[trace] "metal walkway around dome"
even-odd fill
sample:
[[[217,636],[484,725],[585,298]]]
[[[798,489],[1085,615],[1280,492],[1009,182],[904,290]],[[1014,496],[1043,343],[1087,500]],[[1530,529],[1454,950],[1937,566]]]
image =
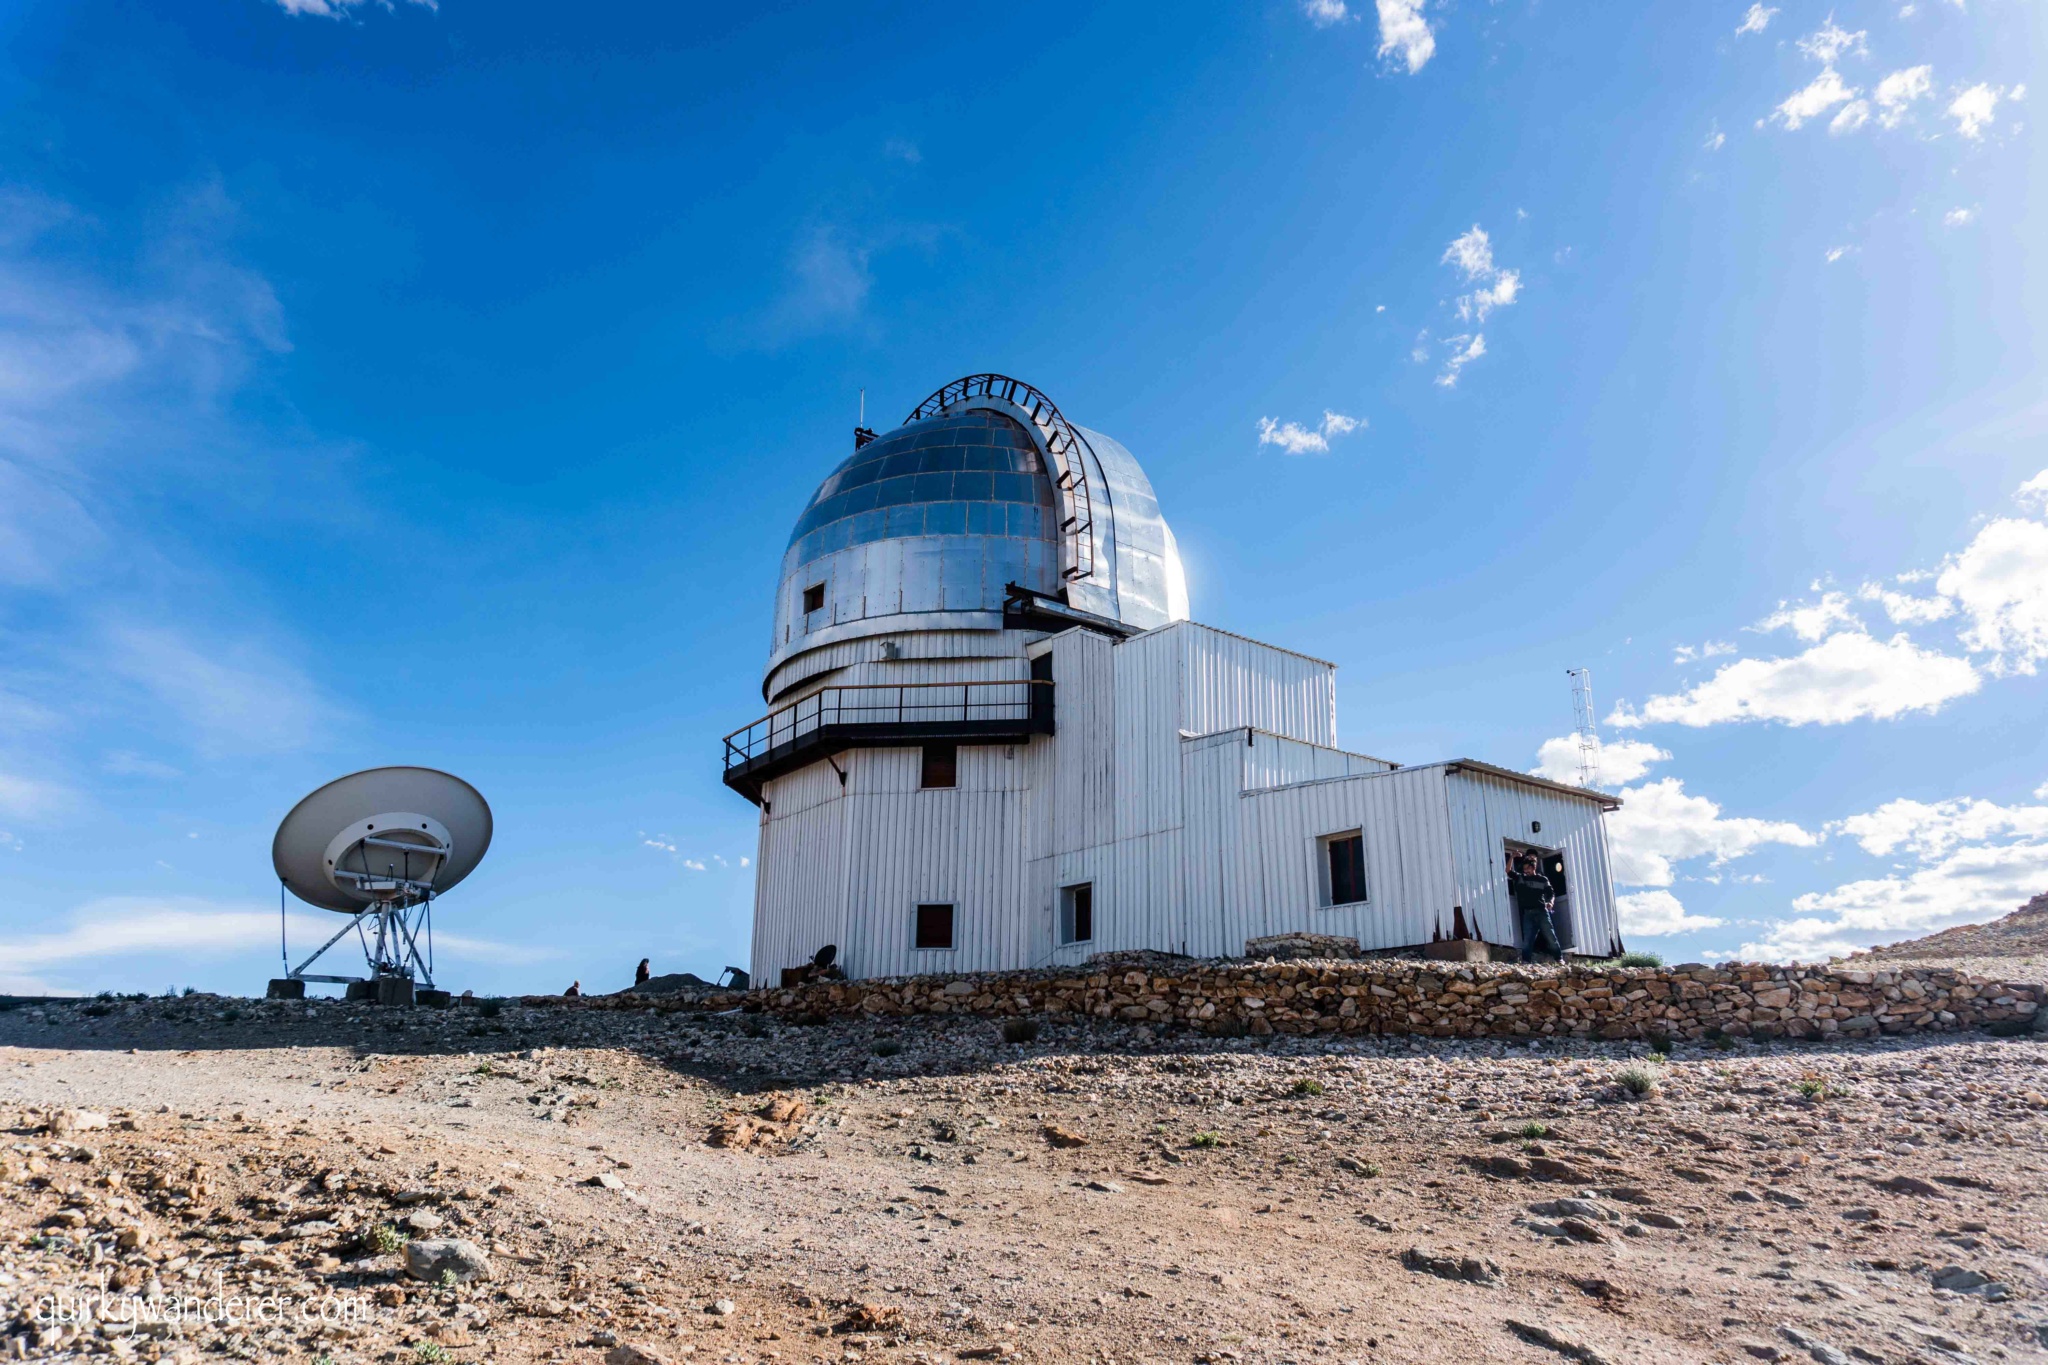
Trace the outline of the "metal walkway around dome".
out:
[[[1053,733],[1053,683],[1043,678],[960,682],[844,685],[827,687],[726,736],[723,782],[758,805],[764,782],[850,748],[913,747],[927,742],[985,744],[1027,742],[1033,735]]]
[[[1093,578],[1096,566],[1093,501],[1085,469],[1075,457],[1076,450],[1094,454],[1087,442],[1047,396],[1025,381],[993,373],[981,373],[954,380],[927,397],[905,420],[904,425],[924,420],[974,398],[991,398],[1006,402],[1024,412],[1037,428],[1059,470],[1055,485],[1062,497],[1062,531],[1068,550],[1060,575],[1071,582]]]

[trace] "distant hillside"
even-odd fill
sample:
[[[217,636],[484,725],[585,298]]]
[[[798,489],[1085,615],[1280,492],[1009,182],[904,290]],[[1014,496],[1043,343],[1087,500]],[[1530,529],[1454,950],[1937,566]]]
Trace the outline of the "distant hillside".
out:
[[[1852,962],[1890,961],[1951,964],[1982,975],[2012,979],[2039,980],[2048,974],[2048,893],[2038,895],[2009,915],[1989,923],[1960,926],[1854,955]]]

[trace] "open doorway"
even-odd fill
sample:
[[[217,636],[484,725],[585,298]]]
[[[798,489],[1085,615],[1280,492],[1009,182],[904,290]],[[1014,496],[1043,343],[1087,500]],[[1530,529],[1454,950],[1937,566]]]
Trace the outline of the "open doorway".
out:
[[[1572,910],[1570,887],[1566,874],[1564,855],[1558,849],[1512,840],[1504,840],[1502,867],[1504,876],[1513,877],[1523,856],[1533,854],[1538,860],[1539,871],[1551,884],[1553,897],[1552,918],[1562,953],[1574,955],[1577,951],[1574,916]],[[1518,949],[1526,954],[1529,948],[1519,913],[1513,913],[1512,895],[1510,901]]]

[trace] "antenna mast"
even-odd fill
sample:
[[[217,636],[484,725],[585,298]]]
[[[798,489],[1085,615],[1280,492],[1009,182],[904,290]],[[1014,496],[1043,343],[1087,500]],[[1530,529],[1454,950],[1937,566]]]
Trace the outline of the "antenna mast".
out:
[[[1579,781],[1581,786],[1592,788],[1599,782],[1598,762],[1600,743],[1595,720],[1595,708],[1591,691],[1590,670],[1585,668],[1567,669],[1572,687],[1576,743],[1579,757]]]

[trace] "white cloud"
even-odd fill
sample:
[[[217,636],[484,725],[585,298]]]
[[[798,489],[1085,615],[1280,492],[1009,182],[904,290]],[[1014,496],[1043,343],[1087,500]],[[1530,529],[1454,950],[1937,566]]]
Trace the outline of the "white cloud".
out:
[[[1851,836],[1868,853],[1884,857],[1902,849],[1922,861],[1943,857],[1961,844],[1982,843],[2000,836],[2048,839],[2048,806],[2008,806],[1981,799],[1963,798],[1930,803],[1896,798],[1873,811],[1828,824],[1826,833]]]
[[[1456,309],[1461,320],[1483,322],[1495,308],[1507,306],[1515,302],[1519,292],[1519,273],[1513,270],[1502,270],[1496,274],[1491,284],[1459,298]]]
[[[884,142],[883,154],[887,159],[898,160],[910,165],[920,164],[923,160],[921,149],[913,142],[903,137],[891,137]]]
[[[116,625],[107,630],[106,667],[150,695],[171,713],[189,747],[207,754],[258,754],[290,751],[306,747],[320,739],[333,714],[316,687],[301,671],[247,644],[212,642],[202,646],[169,626]]]
[[[1479,225],[1475,225],[1452,241],[1441,258],[1441,263],[1452,264],[1462,271],[1468,281],[1490,279],[1496,271],[1489,235]]]
[[[1896,71],[1881,79],[1875,90],[1874,98],[1879,110],[1880,123],[1886,128],[1896,128],[1908,115],[1912,104],[1932,92],[1931,65],[1921,65]]]
[[[1857,90],[1846,84],[1832,67],[1827,67],[1806,86],[1790,95],[1775,108],[1772,118],[1789,130],[1796,130],[1808,120],[1817,117],[1836,105],[1846,103],[1855,98]]]
[[[1495,261],[1489,234],[1477,224],[1450,242],[1439,261],[1459,271],[1467,285],[1476,286],[1456,300],[1455,309],[1462,322],[1484,321],[1494,310],[1512,305],[1520,295],[1519,271],[1500,267]],[[1446,338],[1443,365],[1435,381],[1442,387],[1454,387],[1463,367],[1487,353],[1483,333],[1472,333]],[[1427,348],[1419,343],[1413,355],[1419,361],[1427,358]]]
[[[374,3],[377,7],[389,10],[393,7],[389,0],[273,0],[288,15],[340,19],[367,4]],[[410,0],[410,2],[428,10],[438,10],[437,0]]]
[[[1947,106],[1946,113],[1956,121],[1959,133],[1967,139],[1980,140],[1985,129],[1995,121],[1995,108],[2006,92],[1983,82],[1963,90]],[[2019,87],[2019,92],[2024,93],[2024,87]]]
[[[1972,207],[1958,207],[1945,213],[1942,219],[1944,226],[1952,228],[1966,226],[1975,221],[1978,212]]]
[[[1761,33],[1765,31],[1771,20],[1779,11],[1775,8],[1768,8],[1760,3],[1752,3],[1735,32],[1737,36],[1752,33]]]
[[[1846,595],[1839,592],[1827,591],[1817,601],[1797,606],[1782,600],[1777,610],[1751,628],[1762,633],[1788,628],[1803,641],[1818,641],[1839,625],[1860,630],[1860,622]]]
[[[1912,712],[1934,712],[1953,699],[1978,691],[1980,679],[1970,661],[1917,647],[1902,633],[1885,642],[1858,631],[1844,631],[1788,658],[1740,660],[1720,667],[1712,678],[1682,693],[1651,696],[1638,712],[1623,704],[1608,720],[1624,730],[1662,722],[1700,727],[1735,721],[1776,721],[1792,726],[1842,724],[1861,719],[1889,719]]]
[[[707,871],[706,864],[699,860],[687,858],[683,860],[683,865],[686,869],[699,872]]]
[[[1989,668],[1995,674],[2033,674],[2042,660],[2048,659],[2048,522],[2000,517],[1983,526],[1963,551],[1949,559],[1939,573],[1935,588],[1944,597],[1953,599],[1969,622],[1960,634],[1967,648],[1993,655]]]
[[[1867,101],[1860,99],[1854,99],[1843,107],[1829,123],[1829,134],[1838,136],[1859,129],[1870,119],[1870,107]]]
[[[660,837],[642,837],[643,846],[672,855],[677,853],[677,845]]]
[[[1954,614],[1955,605],[1952,600],[1941,596],[1923,597],[1888,589],[1877,583],[1864,583],[1858,591],[1859,599],[1878,603],[1894,624],[1927,624],[1948,618]]]
[[[1673,863],[1708,856],[1717,867],[1769,843],[1808,848],[1819,844],[1819,837],[1794,823],[1743,817],[1722,817],[1720,805],[1707,798],[1686,794],[1680,778],[1669,777],[1621,791],[1622,807],[1607,817],[1614,879],[1619,886],[1669,887],[1675,879]]]
[[[751,859],[743,855],[738,861],[738,865],[742,868],[747,868],[751,866]]]
[[[1448,339],[1451,352],[1445,362],[1445,367],[1437,376],[1435,382],[1442,387],[1454,387],[1462,367],[1487,354],[1483,333],[1468,337],[1460,336]]]
[[[1831,14],[1819,30],[1798,42],[1799,49],[1813,60],[1824,66],[1831,66],[1843,55],[1853,53],[1867,55],[1866,31],[1847,31],[1838,26]]]
[[[1828,248],[1824,253],[1825,263],[1832,264],[1838,261],[1851,252],[1854,248],[1844,245],[1839,245]]]
[[[1380,40],[1378,55],[1384,58],[1397,54],[1411,74],[1419,71],[1433,56],[1435,48],[1433,33],[1422,15],[1426,0],[1376,0]]]
[[[1316,28],[1325,28],[1345,21],[1350,15],[1344,0],[1303,0],[1302,10]]]
[[[1642,778],[1656,762],[1670,761],[1672,754],[1646,741],[1620,739],[1594,742],[1598,781],[1603,785],[1620,785]],[[1534,774],[1556,782],[1575,784],[1579,782],[1579,745],[1575,736],[1549,738],[1539,747],[1537,767],[1531,770]]]
[[[1684,664],[1737,653],[1737,646],[1732,642],[1708,640],[1699,646],[1681,645],[1674,648],[1673,663]]]
[[[0,960],[11,970],[27,971],[140,956],[181,961],[212,959],[240,951],[267,956],[277,949],[280,920],[277,909],[189,896],[117,896],[95,899],[73,912],[62,930],[0,941]],[[435,954],[475,960],[511,963],[537,961],[557,955],[549,950],[443,933],[437,929],[434,935]],[[341,915],[293,910],[285,919],[295,962],[325,940],[345,922]]]
[[[1712,151],[1719,151],[1725,144],[1727,136],[1718,128],[1717,122],[1710,125],[1710,132],[1704,140],[1702,145],[1705,150]]]
[[[1289,454],[1328,453],[1331,438],[1350,434],[1365,425],[1364,420],[1326,409],[1320,425],[1311,429],[1292,421],[1282,422],[1270,417],[1261,417],[1258,422],[1259,444],[1277,446]]]
[[[1716,918],[1690,914],[1671,892],[1664,890],[1648,890],[1618,895],[1616,899],[1621,928],[1625,935],[1654,937],[1720,928],[1726,921]]]
[[[2048,886],[2048,842],[2021,842],[2003,846],[1964,846],[1943,859],[1907,873],[1849,882],[1828,891],[1797,896],[1792,905],[1799,917],[1776,923],[1760,941],[1742,945],[1740,956],[1767,959],[1817,959],[1962,924],[1985,921],[2005,915]]]
[[[45,779],[0,770],[0,812],[21,820],[37,822],[53,819],[70,812],[78,803],[77,794],[65,785]]]

